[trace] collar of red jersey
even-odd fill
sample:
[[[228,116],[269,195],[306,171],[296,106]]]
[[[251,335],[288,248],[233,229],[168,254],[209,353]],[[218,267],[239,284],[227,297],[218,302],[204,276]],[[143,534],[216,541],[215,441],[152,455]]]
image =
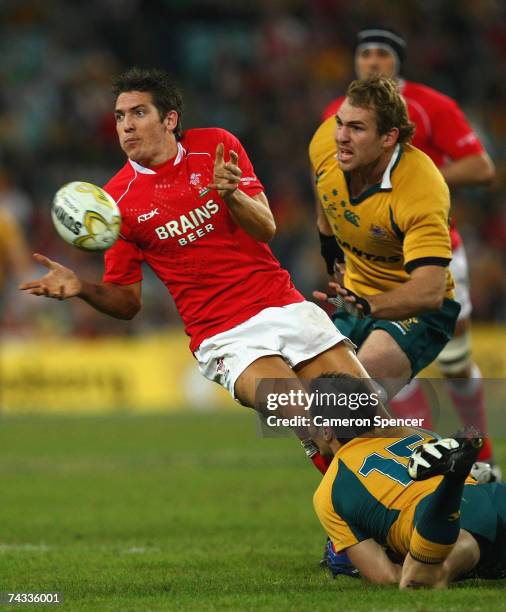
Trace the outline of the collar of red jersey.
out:
[[[400,145],[398,143],[395,148],[391,158],[383,174],[381,183],[380,188],[382,190],[392,190],[391,173],[398,160],[401,153]]]
[[[155,170],[145,167],[134,161],[129,158],[129,162],[135,171],[141,174],[158,174]],[[183,158],[183,156],[186,151],[183,147],[180,142],[177,142],[177,153],[174,159],[173,165],[175,166],[179,164]]]

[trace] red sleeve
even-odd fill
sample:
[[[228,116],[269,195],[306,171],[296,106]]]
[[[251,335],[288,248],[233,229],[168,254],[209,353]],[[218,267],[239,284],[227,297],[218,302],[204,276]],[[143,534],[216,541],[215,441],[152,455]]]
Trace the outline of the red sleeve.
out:
[[[143,252],[132,242],[120,237],[114,245],[106,251],[104,256],[105,270],[103,276],[103,282],[108,282],[120,285],[127,285],[142,281],[143,276],[141,267],[143,259]]]
[[[431,128],[432,134],[432,139],[436,147],[441,150],[444,154],[453,160],[457,160],[472,155],[482,153],[484,148],[478,137],[465,118],[464,114],[453,100],[448,100],[446,104],[434,116]]]
[[[114,245],[104,253],[104,267],[103,282],[108,282],[120,285],[127,285],[142,281],[143,276],[141,266],[144,258],[142,252],[133,241],[129,240],[129,226],[123,221],[121,227],[121,231],[120,236]],[[133,175],[131,165],[127,162],[123,168],[103,187],[116,201],[120,195],[124,193]]]
[[[252,164],[244,148],[238,139],[232,133],[223,130],[224,137],[225,161],[228,161],[230,157],[229,150],[234,150],[238,155],[238,164],[242,172],[240,184],[240,190],[250,196],[254,196],[261,192],[265,191],[263,184],[259,180],[256,175]]]
[[[330,117],[335,115],[344,101],[344,96],[341,96],[330,103],[326,106],[322,114],[321,120],[324,121]]]

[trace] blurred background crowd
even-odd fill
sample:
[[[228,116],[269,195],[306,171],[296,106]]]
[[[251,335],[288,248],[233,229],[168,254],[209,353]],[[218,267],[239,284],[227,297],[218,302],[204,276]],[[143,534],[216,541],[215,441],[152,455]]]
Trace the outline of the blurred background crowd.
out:
[[[390,26],[404,34],[408,42],[407,65],[404,76],[439,89],[459,102],[496,163],[497,177],[492,187],[453,192],[453,214],[463,235],[470,262],[475,320],[500,321],[506,320],[506,206],[506,8],[502,0],[244,0],[237,2],[218,0],[4,0],[0,4],[0,207],[7,209],[20,221],[31,249],[78,269],[84,277],[97,278],[102,270],[102,256],[75,251],[58,238],[49,219],[52,196],[65,181],[84,180],[103,185],[125,162],[116,140],[110,80],[118,72],[131,65],[163,67],[176,75],[185,94],[184,127],[219,126],[234,132],[244,144],[266,189],[279,229],[272,248],[306,296],[326,282],[315,229],[313,196],[309,176],[307,147],[325,104],[343,92],[353,76],[352,49],[356,31],[372,24]],[[135,334],[164,325],[179,325],[177,314],[163,286],[146,271],[143,312],[132,322],[115,321],[97,313],[76,299],[62,304],[21,295],[12,279],[3,296],[0,332],[5,336],[75,334],[86,338],[104,334]]]

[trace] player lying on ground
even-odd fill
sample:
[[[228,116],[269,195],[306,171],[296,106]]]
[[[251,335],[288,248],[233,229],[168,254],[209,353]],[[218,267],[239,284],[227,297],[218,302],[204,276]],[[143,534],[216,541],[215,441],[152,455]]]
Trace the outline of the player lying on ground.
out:
[[[441,588],[474,570],[479,575],[502,576],[506,568],[506,485],[495,483],[479,485],[468,475],[482,444],[482,438],[465,436],[461,439],[432,440],[425,432],[407,428],[378,429],[374,427],[375,406],[365,404],[353,412],[323,401],[323,405],[312,404],[311,416],[315,424],[312,438],[330,446],[335,455],[313,498],[316,512],[337,553],[345,551],[364,579],[377,584],[398,583],[401,588],[424,586]],[[337,375],[327,375],[313,383],[313,388],[325,392],[367,393],[360,379]],[[348,428],[323,419],[351,418],[355,419]]]
[[[141,307],[142,263],[150,266],[172,296],[182,319],[201,373],[206,377],[222,385],[241,403],[263,411],[263,398],[256,397],[257,380],[278,378],[278,391],[305,391],[298,377],[311,379],[330,369],[366,377],[367,373],[356,357],[351,345],[319,307],[304,300],[266,244],[275,234],[275,224],[264,190],[243,147],[235,136],[219,128],[190,129],[183,131],[181,121],[183,106],[181,95],[170,77],[161,71],[132,69],[116,78],[114,86],[116,127],[120,145],[127,157],[126,163],[104,188],[117,201],[122,215],[121,237],[105,254],[105,272],[102,282],[86,282],[73,271],[41,255],[35,255],[37,261],[48,268],[48,273],[40,279],[25,283],[20,288],[28,293],[56,299],[80,298],[99,311],[121,319],[132,319]],[[307,427],[293,427],[319,470],[325,471],[325,463],[309,439]],[[308,416],[303,406],[288,405],[279,409],[282,417]]]

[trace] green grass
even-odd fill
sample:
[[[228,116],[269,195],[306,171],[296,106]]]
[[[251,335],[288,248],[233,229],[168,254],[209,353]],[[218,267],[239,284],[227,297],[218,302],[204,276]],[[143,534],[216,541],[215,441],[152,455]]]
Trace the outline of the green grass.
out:
[[[312,495],[319,477],[292,438],[259,438],[254,415],[239,408],[237,414],[181,414],[163,417],[7,417],[0,422],[0,591],[60,591],[66,600],[60,609],[91,611],[96,610],[333,610],[506,610],[504,582],[470,582],[443,592],[400,592],[393,588],[378,588],[344,577],[333,580],[317,566],[325,539],[312,509]]]

